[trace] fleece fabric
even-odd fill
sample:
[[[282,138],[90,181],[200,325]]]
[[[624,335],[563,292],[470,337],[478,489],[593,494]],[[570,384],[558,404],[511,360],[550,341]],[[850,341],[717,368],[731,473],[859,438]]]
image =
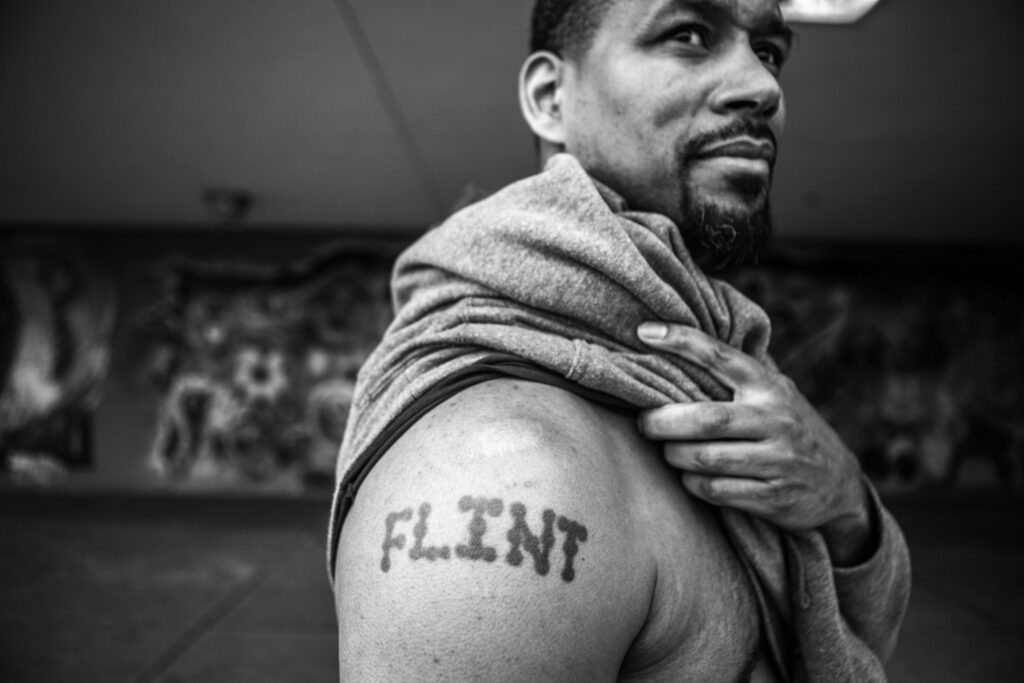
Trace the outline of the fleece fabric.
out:
[[[642,321],[657,320],[694,326],[768,364],[770,325],[765,312],[729,285],[706,276],[689,256],[678,226],[662,215],[631,211],[617,194],[591,179],[573,156],[553,156],[543,173],[523,180],[457,213],[409,248],[397,261],[391,286],[396,315],[382,342],[361,369],[338,464],[329,556],[332,574],[339,530],[361,480],[378,455],[373,447],[412,404],[447,379],[495,355],[514,357],[560,376],[583,389],[609,395],[639,410],[680,402],[731,400],[730,392],[704,370],[673,355],[660,355],[638,340],[635,329]],[[877,550],[868,562],[853,568],[833,568],[820,532],[786,533],[756,517],[722,508],[722,523],[755,584],[761,616],[775,661],[788,681],[885,681],[883,661],[891,654],[909,596],[909,556],[901,531],[871,490],[879,532]]]

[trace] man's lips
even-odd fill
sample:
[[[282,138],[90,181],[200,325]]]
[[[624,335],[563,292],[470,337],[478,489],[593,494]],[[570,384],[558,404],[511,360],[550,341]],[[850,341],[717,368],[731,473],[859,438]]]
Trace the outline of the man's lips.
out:
[[[742,138],[719,143],[702,149],[697,155],[697,159],[703,159],[721,157],[741,158],[755,160],[763,160],[771,164],[775,161],[775,147],[769,140],[748,138]]]

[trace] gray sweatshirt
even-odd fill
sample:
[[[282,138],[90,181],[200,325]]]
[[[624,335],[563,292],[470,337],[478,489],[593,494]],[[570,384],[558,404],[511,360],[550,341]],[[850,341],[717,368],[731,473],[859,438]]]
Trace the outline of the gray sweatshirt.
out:
[[[392,284],[396,317],[382,342],[361,369],[340,455],[329,545],[329,565],[332,573],[341,525],[360,482],[395,435],[395,424],[408,422],[408,412],[452,378],[496,356],[518,358],[586,391],[599,393],[639,410],[680,402],[730,400],[730,392],[705,371],[675,356],[659,355],[636,338],[635,328],[646,319],[693,325],[768,364],[769,321],[763,311],[728,284],[706,276],[690,258],[677,225],[662,215],[630,211],[621,198],[589,177],[573,156],[557,155],[540,175],[528,178],[458,212],[407,250],[397,261]],[[892,654],[910,595],[910,560],[903,534],[868,483],[879,534],[872,558],[857,567],[834,568],[820,532],[787,533],[742,511],[721,509],[723,525],[753,581],[764,628],[775,663],[787,681],[885,681],[883,662]]]

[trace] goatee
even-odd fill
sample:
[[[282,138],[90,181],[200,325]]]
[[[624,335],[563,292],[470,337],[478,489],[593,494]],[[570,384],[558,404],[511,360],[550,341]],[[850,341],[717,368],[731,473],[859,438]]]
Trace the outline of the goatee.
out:
[[[681,230],[686,246],[697,263],[706,271],[713,272],[745,265],[756,262],[758,255],[769,241],[774,228],[769,199],[764,198],[759,209],[752,211],[729,210],[709,201],[702,201],[686,186],[683,197]]]
[[[712,271],[741,266],[756,260],[759,253],[769,240],[773,231],[773,221],[769,198],[769,190],[774,169],[774,159],[766,182],[761,176],[742,174],[732,175],[728,180],[731,192],[749,209],[731,209],[698,195],[691,182],[693,165],[699,162],[702,152],[718,143],[743,136],[770,141],[777,149],[777,137],[765,121],[743,118],[721,128],[695,136],[685,143],[679,154],[679,182],[682,189],[681,206],[682,224],[680,228],[685,242],[691,254],[702,268]]]

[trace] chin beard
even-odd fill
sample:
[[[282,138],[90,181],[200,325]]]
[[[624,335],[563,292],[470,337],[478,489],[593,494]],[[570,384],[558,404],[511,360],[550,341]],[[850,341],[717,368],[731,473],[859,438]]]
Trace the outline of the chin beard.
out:
[[[712,201],[698,197],[688,183],[684,183],[681,211],[682,221],[680,229],[690,254],[703,269],[713,272],[757,262],[758,255],[770,239],[773,229],[773,220],[766,188],[758,181],[737,179],[733,184],[738,195],[749,199],[749,204],[760,207],[752,210],[736,210],[726,208]]]
[[[769,140],[777,147],[776,135],[765,121],[741,118],[724,127],[695,136],[687,141],[679,151],[679,180],[683,195],[680,201],[682,223],[680,227],[686,246],[697,263],[706,270],[715,271],[755,262],[760,251],[769,240],[773,230],[773,221],[769,198],[770,179],[766,182],[758,177],[742,174],[733,175],[728,180],[731,192],[742,201],[743,209],[728,208],[710,198],[701,196],[693,186],[691,175],[694,160],[699,159],[702,150],[716,142],[742,135]]]

